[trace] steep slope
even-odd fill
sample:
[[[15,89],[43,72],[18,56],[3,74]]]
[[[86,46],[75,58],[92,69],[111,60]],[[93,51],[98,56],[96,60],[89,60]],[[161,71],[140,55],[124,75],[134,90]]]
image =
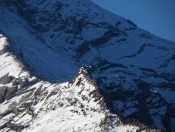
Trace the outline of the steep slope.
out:
[[[45,0],[41,0],[37,1],[33,0],[4,0],[0,6],[0,30],[7,35],[11,42],[10,48],[23,62],[30,71],[35,75],[43,79],[53,82],[62,82],[67,81],[73,78],[79,68],[83,66],[88,67],[88,70],[92,77],[97,83],[99,90],[104,97],[108,108],[114,113],[120,113],[124,116],[133,119],[137,119],[143,123],[159,128],[163,128],[167,131],[175,131],[173,127],[175,123],[175,99],[173,98],[175,85],[175,44],[157,37],[141,29],[138,29],[136,25],[131,22],[113,14],[97,6],[89,0],[55,0],[51,1]]]
[[[9,52],[7,47],[8,43],[7,38],[2,35],[1,34],[0,39],[1,48],[0,46],[0,61],[1,59],[0,66],[1,69],[0,82],[0,131],[6,132],[7,131],[62,131],[88,131],[86,132],[95,131],[135,131],[146,127],[144,125],[140,126],[125,125],[121,123],[120,119],[115,115],[110,113],[106,108],[105,103],[103,97],[99,94],[97,85],[91,78],[88,73],[84,68],[80,68],[80,69],[76,77],[71,81],[64,83],[51,83],[37,79],[36,77],[32,76],[25,70],[23,65]]]

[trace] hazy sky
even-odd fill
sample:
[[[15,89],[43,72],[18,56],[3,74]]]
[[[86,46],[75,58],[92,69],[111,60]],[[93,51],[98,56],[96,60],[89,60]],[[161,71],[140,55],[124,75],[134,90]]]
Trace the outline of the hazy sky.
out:
[[[175,42],[175,0],[91,0],[93,1],[102,7],[112,12],[121,16],[129,19],[134,22],[137,26],[146,30],[156,35],[161,37]]]

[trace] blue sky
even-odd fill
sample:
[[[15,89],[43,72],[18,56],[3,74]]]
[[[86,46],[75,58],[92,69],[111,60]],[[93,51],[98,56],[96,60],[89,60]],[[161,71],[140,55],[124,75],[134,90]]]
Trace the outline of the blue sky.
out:
[[[161,37],[175,42],[175,0],[91,0],[93,1],[97,4],[106,9],[116,14],[129,19],[134,22],[137,26],[146,30],[156,35]]]

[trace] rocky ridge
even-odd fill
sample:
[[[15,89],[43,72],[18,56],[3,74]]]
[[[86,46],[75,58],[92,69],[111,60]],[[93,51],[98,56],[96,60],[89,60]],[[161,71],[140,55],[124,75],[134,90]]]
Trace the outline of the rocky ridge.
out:
[[[55,131],[53,130],[60,131],[121,131],[135,131],[141,129],[149,129],[143,125],[138,126],[130,125],[124,125],[120,120],[117,115],[111,113],[106,109],[106,105],[102,95],[100,95],[97,84],[93,81],[88,73],[84,68],[80,68],[75,78],[71,81],[63,83],[52,83],[38,79],[30,74],[19,61],[17,61],[16,57],[11,53],[7,50],[4,50],[8,43],[7,38],[1,35],[0,41],[1,43],[1,47],[0,51],[4,51],[3,52],[0,57],[1,60],[5,60],[5,63],[2,62],[1,69],[3,69],[5,75],[0,78],[0,117],[0,131]],[[10,71],[10,70],[13,66],[14,69]]]

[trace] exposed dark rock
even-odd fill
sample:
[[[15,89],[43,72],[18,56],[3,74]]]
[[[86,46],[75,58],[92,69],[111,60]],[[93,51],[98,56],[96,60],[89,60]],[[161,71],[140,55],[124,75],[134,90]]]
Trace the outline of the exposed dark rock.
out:
[[[25,127],[24,126],[13,123],[9,122],[5,125],[7,125],[7,128],[9,128],[14,131],[19,132],[21,132],[23,128],[24,130]]]
[[[14,97],[14,95],[15,95],[17,91],[17,87],[15,86],[13,87],[9,87],[7,90],[5,97],[5,99],[12,99],[10,98]]]
[[[140,111],[138,111],[140,112],[136,114],[136,118],[139,118],[137,119],[142,120],[142,123],[144,123],[148,125],[151,125],[152,123],[151,116],[150,118],[149,111],[149,106],[148,106],[146,101],[147,97],[150,97],[151,93],[150,91],[151,85],[148,83],[142,80],[138,80],[137,83],[137,88],[138,88],[140,92],[136,95],[136,98],[138,102],[137,108],[138,107]]]
[[[1,130],[7,127],[7,123],[3,123],[5,124],[0,125],[0,130]]]
[[[143,33],[138,36],[144,38],[149,39],[153,37],[148,33],[146,34],[147,33]]]
[[[28,78],[22,77],[23,78],[19,78],[18,81],[21,89],[22,88],[23,88],[29,85],[29,81]]]
[[[8,87],[4,86],[5,87],[0,87],[0,103],[1,103],[5,100],[5,96],[7,92]]]
[[[13,112],[13,110],[8,110],[4,112],[5,113],[0,114],[0,119],[4,117]]]
[[[174,83],[168,82],[170,83],[164,82],[161,83],[157,85],[161,88],[162,88],[174,90],[175,86],[175,81]]]
[[[169,73],[163,72],[159,75],[162,79],[163,78],[168,81],[173,82],[171,81],[175,81],[175,74],[173,73]]]
[[[16,78],[12,80],[12,86],[16,86],[19,85],[18,78],[17,80]]]
[[[131,20],[127,20],[128,23],[132,26],[134,27],[132,28],[137,28],[137,25],[132,22]]]
[[[6,84],[11,82],[12,80],[11,76],[8,75],[10,74],[6,74],[0,78],[0,84]]]
[[[4,54],[8,49],[9,47],[10,46],[6,45],[3,47],[4,48],[0,50],[0,55]]]
[[[136,56],[140,54],[144,51],[147,46],[151,47],[155,47],[153,45],[149,44],[144,44],[138,49],[137,53],[134,53],[134,54],[121,57],[120,59],[129,58],[135,57]]]

